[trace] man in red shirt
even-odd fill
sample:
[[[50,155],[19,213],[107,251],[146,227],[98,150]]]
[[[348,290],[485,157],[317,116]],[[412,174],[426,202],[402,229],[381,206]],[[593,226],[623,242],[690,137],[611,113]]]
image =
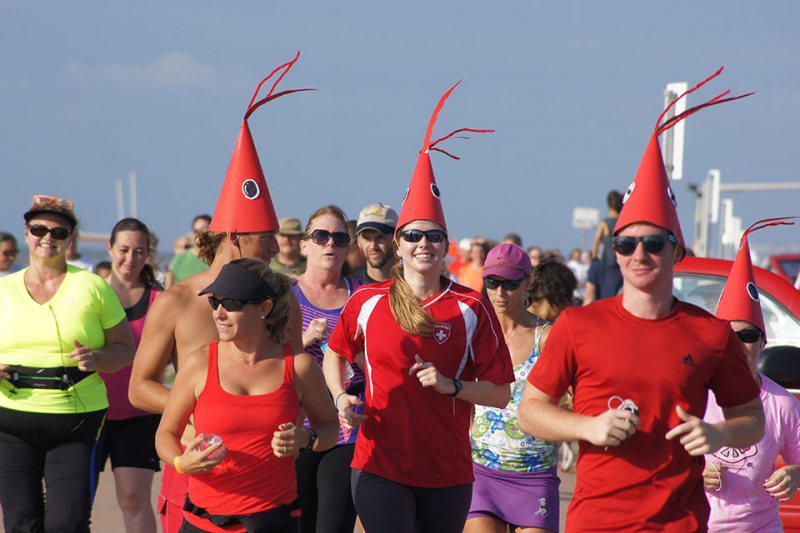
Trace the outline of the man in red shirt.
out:
[[[623,295],[564,311],[552,329],[543,353],[529,377],[518,416],[521,430],[547,440],[562,441],[579,440],[581,446],[574,497],[567,513],[567,531],[607,531],[652,530],[681,532],[707,530],[708,508],[702,484],[703,456],[724,446],[742,448],[759,441],[763,433],[764,418],[757,386],[749,374],[743,349],[727,323],[672,296],[673,265],[685,255],[685,246],[656,136],[678,121],[657,125],[628,194],[612,240],[623,279]],[[702,421],[709,388],[722,401],[725,421],[717,425]],[[558,401],[571,385],[574,390],[574,413],[558,407]]]

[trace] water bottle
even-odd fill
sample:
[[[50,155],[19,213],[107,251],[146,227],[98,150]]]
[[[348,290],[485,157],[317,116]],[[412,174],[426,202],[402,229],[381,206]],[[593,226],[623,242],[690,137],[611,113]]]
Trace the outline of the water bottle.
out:
[[[199,444],[198,443],[197,449],[200,453],[204,451],[208,448],[217,444],[221,445],[224,442],[220,436],[212,434],[205,434],[203,438]],[[209,459],[216,459],[223,451],[222,445],[218,449],[209,455]]]

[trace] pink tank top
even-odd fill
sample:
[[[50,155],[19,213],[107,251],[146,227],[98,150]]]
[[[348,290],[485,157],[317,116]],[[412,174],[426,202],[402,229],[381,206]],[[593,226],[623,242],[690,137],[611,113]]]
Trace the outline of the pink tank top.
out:
[[[108,413],[108,420],[121,420],[153,414],[135,407],[128,400],[128,392],[131,373],[131,366],[129,365],[113,373],[99,372],[106,385],[109,404]],[[134,337],[134,348],[138,349],[147,312],[160,291],[154,288],[148,288],[138,303],[125,310]]]
[[[214,515],[231,515],[250,514],[292,503],[297,497],[295,458],[278,458],[274,456],[271,444],[273,434],[281,423],[296,422],[300,408],[294,382],[293,354],[290,345],[285,346],[283,381],[278,389],[268,394],[247,396],[227,393],[220,385],[218,369],[218,341],[209,345],[208,371],[205,387],[195,406],[194,419],[197,434],[213,434],[221,436],[227,451],[226,458],[209,473],[189,476],[189,495],[193,503]],[[192,516],[190,521],[194,522],[198,517]]]

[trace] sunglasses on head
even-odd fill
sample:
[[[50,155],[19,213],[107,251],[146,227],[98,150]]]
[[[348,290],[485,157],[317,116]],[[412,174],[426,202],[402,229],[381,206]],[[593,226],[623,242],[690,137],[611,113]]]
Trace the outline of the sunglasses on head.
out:
[[[61,227],[49,228],[43,225],[29,225],[29,230],[32,235],[40,238],[50,233],[53,239],[58,240],[65,240],[70,236],[71,231],[65,228]]]
[[[351,241],[349,233],[343,232],[332,232],[322,229],[316,229],[308,236],[314,243],[323,246],[327,244],[332,239],[335,247],[344,248],[349,246]]]
[[[522,279],[518,280],[512,280],[504,279],[504,280],[488,277],[484,278],[484,283],[487,289],[491,290],[495,290],[500,287],[507,291],[512,291],[518,289],[522,283]]]
[[[220,305],[228,312],[234,312],[243,310],[244,305],[251,304],[262,303],[249,300],[242,300],[231,298],[218,298],[214,296],[209,296],[208,299],[210,305],[213,310],[217,310]]]
[[[430,230],[426,231],[415,229],[410,229],[402,232],[400,235],[404,240],[410,243],[416,243],[421,241],[424,236],[430,243],[440,243],[447,240],[447,233],[441,230]]]
[[[640,237],[624,236],[617,236],[612,239],[613,249],[622,256],[628,256],[633,254],[639,242],[643,244],[645,251],[651,254],[655,254],[660,253],[663,249],[668,239],[674,245],[678,244],[675,238],[671,233],[666,237],[661,234],[653,234]]]
[[[740,341],[744,343],[755,343],[760,339],[762,335],[760,330],[756,328],[749,328],[741,330],[735,332]]]
[[[74,202],[63,198],[45,195],[35,195],[33,198],[33,207],[52,207],[58,209],[62,209],[70,211],[74,211]]]

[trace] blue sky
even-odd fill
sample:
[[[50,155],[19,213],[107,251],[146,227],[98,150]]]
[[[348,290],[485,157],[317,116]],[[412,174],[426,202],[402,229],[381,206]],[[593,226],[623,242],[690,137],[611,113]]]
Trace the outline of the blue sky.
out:
[[[1,228],[22,235],[22,214],[36,192],[73,198],[86,231],[109,231],[115,222],[114,181],[136,170],[139,187],[139,216],[162,236],[164,252],[198,212],[213,212],[245,107],[261,78],[300,49],[302,56],[281,87],[315,87],[319,91],[288,96],[259,109],[249,121],[279,216],[306,217],[319,206],[335,202],[354,218],[364,204],[379,200],[399,206],[412,171],[428,119],[440,94],[461,77],[467,76],[441,114],[435,135],[461,127],[494,128],[497,132],[447,144],[462,160],[432,155],[450,230],[456,237],[520,232],[526,243],[568,249],[581,244],[581,232],[570,227],[574,206],[602,207],[609,188],[625,189],[632,179],[663,102],[663,89],[669,81],[697,82],[724,64],[727,71],[688,102],[691,106],[729,87],[736,93],[756,90],[756,96],[701,112],[687,120],[684,182],[674,184],[685,236],[693,235],[694,198],[683,183],[701,183],[708,169],[721,168],[723,182],[796,181],[797,124],[800,118],[800,4],[794,1],[757,2],[539,2],[389,2],[21,1],[0,0],[0,94]],[[736,194],[735,209],[746,225],[759,217],[798,214],[798,192]],[[793,228],[764,232],[754,237],[753,244],[797,242],[798,231]]]

